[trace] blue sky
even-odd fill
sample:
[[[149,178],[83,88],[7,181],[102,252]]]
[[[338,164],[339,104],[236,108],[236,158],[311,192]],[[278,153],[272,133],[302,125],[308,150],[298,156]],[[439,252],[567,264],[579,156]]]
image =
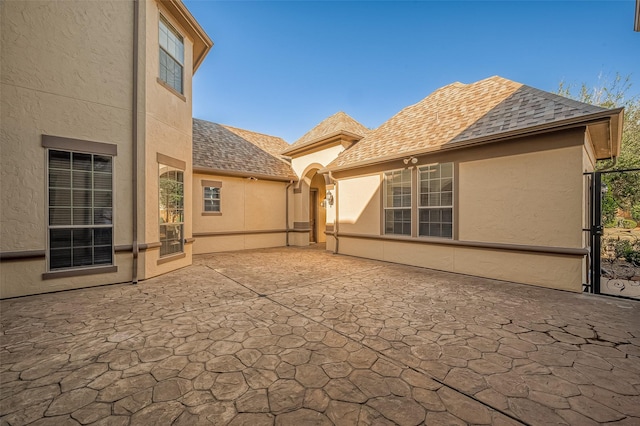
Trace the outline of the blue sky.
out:
[[[624,76],[632,74],[632,94],[640,94],[640,33],[633,32],[634,1],[447,1],[395,2],[231,1],[185,0],[187,6],[216,44],[194,76],[193,111],[194,117],[281,137],[291,144],[322,120],[338,111],[344,111],[367,127],[375,128],[405,107],[419,101],[438,88],[456,81],[468,84],[496,74],[547,91],[556,91],[560,81],[595,86],[602,80],[612,80],[617,72]]]

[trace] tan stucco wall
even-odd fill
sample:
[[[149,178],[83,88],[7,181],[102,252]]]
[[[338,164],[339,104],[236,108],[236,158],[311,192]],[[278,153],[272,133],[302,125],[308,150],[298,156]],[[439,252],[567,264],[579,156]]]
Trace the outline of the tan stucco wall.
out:
[[[187,163],[184,172],[184,206],[185,210],[184,235],[186,239],[192,236],[192,73],[192,42],[186,32],[161,5],[154,1],[146,1],[144,11],[145,32],[146,38],[144,52],[145,57],[144,106],[142,117],[144,128],[144,153],[142,157],[145,172],[141,195],[144,200],[144,218],[139,225],[141,230],[142,243],[154,243],[159,241],[159,209],[158,200],[159,166],[157,155],[162,154]],[[160,13],[164,16],[183,37],[184,45],[183,96],[178,95],[158,82],[159,70],[159,51],[158,38]],[[149,250],[144,254],[140,272],[141,278],[149,278],[191,264],[191,247],[185,246],[185,257],[167,263],[157,264],[160,258],[158,250]]]
[[[339,229],[341,233],[352,233],[372,235],[380,235],[381,219],[381,174],[376,174],[367,176],[343,179],[339,181],[338,185],[339,223]]]
[[[305,170],[309,165],[316,163],[326,167],[329,163],[335,159],[345,148],[341,145],[335,145],[318,151],[292,158],[291,164],[294,171],[299,178],[302,178]]]
[[[2,251],[33,250],[46,248],[46,151],[41,145],[42,134],[117,144],[119,155],[114,158],[116,185],[123,189],[115,203],[119,211],[131,211],[130,190],[131,166],[127,156],[131,142],[131,84],[125,83],[131,80],[131,5],[119,1],[95,2],[70,1],[66,2],[12,2],[2,2],[1,48],[0,137],[2,220],[0,228],[0,246]],[[120,214],[116,216],[116,244],[130,243],[130,215]],[[106,27],[121,34],[117,40],[104,39]],[[105,84],[94,85],[95,78]]]
[[[582,146],[574,146],[556,150],[528,153],[503,157],[459,163],[458,202],[458,234],[460,240],[563,247],[582,247],[582,213],[584,205],[582,201]]]
[[[512,244],[523,246],[585,248],[583,234],[585,199],[583,171],[588,165],[583,147],[584,131],[577,130],[553,136],[541,136],[499,145],[419,158],[419,164],[454,161],[456,165],[456,187],[455,224],[459,241]],[[387,239],[369,239],[349,237],[343,234],[381,236],[381,176],[384,166],[379,166],[379,173],[360,176],[340,176],[338,181],[339,207],[339,249],[340,253],[436,269],[579,292],[585,277],[585,257],[507,250],[486,249],[430,243],[428,238],[415,238],[410,242]],[[396,164],[389,164],[389,170],[396,168]]]
[[[46,280],[42,280],[42,275],[46,270],[46,264],[44,260],[24,260],[4,262],[0,265],[0,299],[64,290],[81,288],[109,284],[131,282],[132,271],[131,252],[115,253],[115,263],[118,267],[118,272],[112,273],[80,276]]]
[[[286,193],[287,183],[263,180],[254,181],[249,179],[196,173],[193,179],[193,185],[194,191],[192,200],[193,218],[193,231],[196,235],[194,245],[194,254],[267,247],[284,246],[286,242],[286,232],[270,233],[251,233],[257,231],[272,231],[277,230],[284,231],[286,227],[285,219],[286,211]],[[218,181],[222,183],[221,192],[221,215],[203,215],[203,195],[202,180]],[[201,236],[200,233],[238,233],[234,235],[217,235]]]
[[[47,241],[46,210],[46,151],[41,146],[42,134],[118,145],[118,155],[114,157],[114,246],[132,245],[132,95],[133,3],[118,1],[0,2],[2,21],[0,32],[1,50],[0,135],[2,217],[0,224],[0,251],[5,252],[46,250]],[[155,1],[140,2],[138,71],[138,191],[139,199],[138,244],[153,244],[159,241],[158,174],[157,153],[163,154],[185,162],[185,238],[192,235],[191,206],[191,149],[192,113],[191,104],[192,42],[168,12],[163,15],[184,35],[185,51],[184,76],[184,96],[177,96],[158,82],[158,30],[159,8],[165,10]],[[132,254],[126,251],[115,254],[117,273],[102,274],[42,281],[40,276],[46,269],[46,260],[2,261],[2,297],[126,281],[131,279]],[[138,276],[142,279],[190,264],[192,245],[186,244],[184,258],[158,265],[158,248],[141,253]]]
[[[114,199],[114,242],[116,246],[131,244],[131,159],[132,3],[117,1],[87,2],[83,1],[5,1],[0,3],[2,22],[0,27],[0,142],[1,185],[0,252],[12,252],[30,250],[46,250],[47,243],[46,182],[46,150],[41,146],[42,134],[114,144],[119,149],[114,161],[115,194]],[[1,266],[0,298],[123,281],[131,278],[130,255],[116,254],[118,273],[42,281],[40,276],[46,269],[46,259],[11,261],[3,261]],[[118,34],[107,38],[104,34]]]

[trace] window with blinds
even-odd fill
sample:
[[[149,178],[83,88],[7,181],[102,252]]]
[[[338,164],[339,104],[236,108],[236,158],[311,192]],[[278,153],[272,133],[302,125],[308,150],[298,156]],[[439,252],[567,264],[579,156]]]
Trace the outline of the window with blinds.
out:
[[[423,166],[418,168],[419,182],[418,213],[419,224],[418,235],[421,236],[452,238],[453,232],[453,180],[454,176],[453,171],[453,163],[443,163]]]
[[[385,234],[411,235],[411,206],[412,208],[411,196],[412,178],[410,169],[404,169],[402,170],[389,171],[384,174],[384,224]]]
[[[159,23],[159,78],[180,94],[183,94],[183,78],[184,56],[184,43],[182,37],[162,16]]]
[[[113,161],[112,156],[55,150],[48,150],[48,258],[49,270],[55,270],[113,264]]]

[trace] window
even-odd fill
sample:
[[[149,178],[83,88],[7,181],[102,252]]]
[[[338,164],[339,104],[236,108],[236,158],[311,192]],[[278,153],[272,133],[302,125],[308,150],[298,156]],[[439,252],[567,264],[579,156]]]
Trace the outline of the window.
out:
[[[204,212],[220,212],[220,187],[203,186],[204,196]]]
[[[49,270],[56,270],[104,265],[111,265],[113,261],[113,160],[111,156],[49,149],[48,154],[48,222],[49,244]]]
[[[452,238],[453,232],[453,163],[445,163],[424,166],[418,168],[419,180],[419,201],[418,205],[419,225],[418,236],[424,236]]]
[[[385,234],[411,235],[411,218],[412,214],[411,209],[412,205],[411,198],[411,186],[412,181],[410,169],[385,172],[384,181],[384,212]]]
[[[183,39],[175,29],[161,16],[159,24],[159,78],[180,94],[183,94],[183,77],[184,55],[184,46]]]
[[[160,256],[183,252],[183,239],[184,216],[184,192],[183,171],[160,163],[159,184],[159,202],[160,224]]]

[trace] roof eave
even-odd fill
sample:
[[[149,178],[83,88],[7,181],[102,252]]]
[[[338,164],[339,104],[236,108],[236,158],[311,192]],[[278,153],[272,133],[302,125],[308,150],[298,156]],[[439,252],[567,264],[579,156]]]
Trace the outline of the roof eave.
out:
[[[303,152],[311,150],[319,146],[322,146],[334,142],[342,141],[343,139],[352,142],[356,142],[363,138],[364,136],[344,130],[340,130],[320,137],[305,143],[305,144],[298,146],[293,146],[282,152],[282,155],[290,156],[302,153]]]
[[[206,56],[213,46],[213,42],[206,33],[181,0],[159,0],[180,24],[193,40],[193,69],[193,75],[204,60]]]
[[[198,166],[194,165],[193,170],[194,173],[200,173],[224,176],[246,178],[254,178],[262,180],[285,182],[298,181],[298,178],[294,176],[280,176],[257,173],[254,173],[249,171],[229,170]]]
[[[611,123],[611,141],[612,151],[615,151],[616,146],[619,153],[622,131],[622,116],[624,108],[617,108],[604,111],[544,124],[502,133],[471,139],[456,143],[447,143],[433,147],[393,154],[341,166],[333,166],[329,165],[318,172],[320,173],[335,172],[375,165],[380,164],[407,157],[460,149],[478,145],[493,143],[519,137],[529,136],[541,133],[584,126],[600,121],[609,119]]]

